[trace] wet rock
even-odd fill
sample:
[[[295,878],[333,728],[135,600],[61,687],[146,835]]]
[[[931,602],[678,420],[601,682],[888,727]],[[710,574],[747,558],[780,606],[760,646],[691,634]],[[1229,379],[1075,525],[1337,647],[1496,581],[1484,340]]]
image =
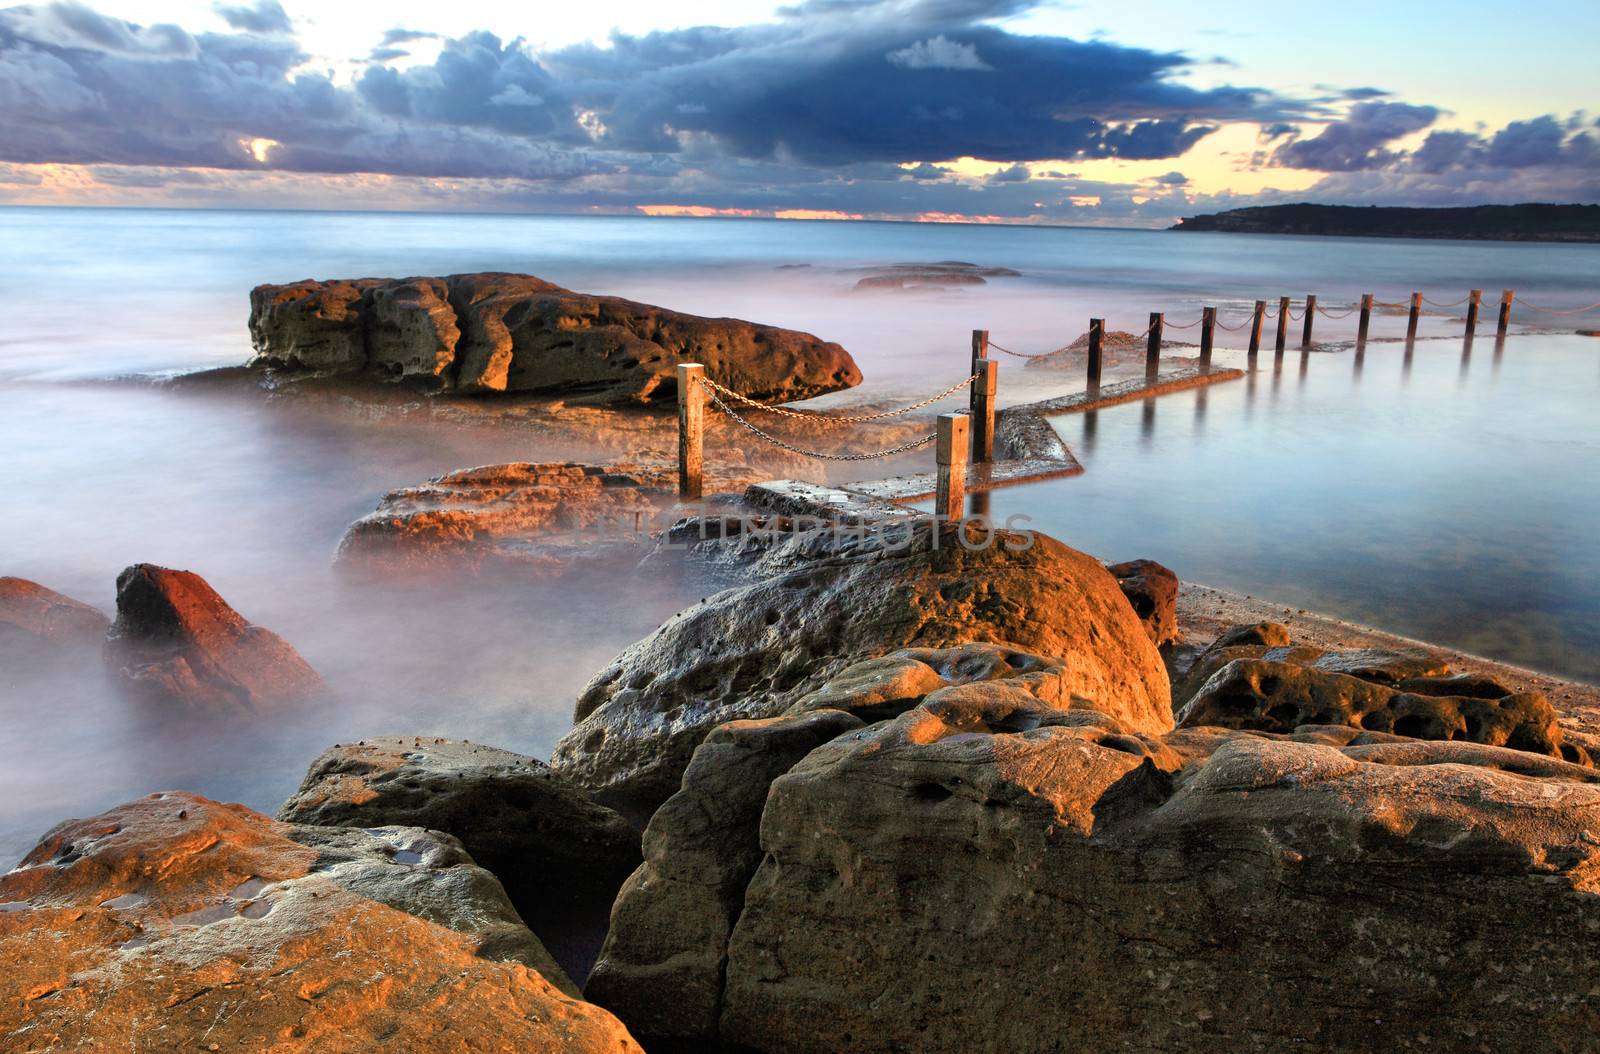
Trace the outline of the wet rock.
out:
[[[1236,625],[1223,632],[1210,645],[1211,650],[1237,646],[1288,647],[1291,643],[1291,635],[1288,627],[1276,622],[1260,622],[1262,623]]]
[[[1247,658],[1310,664],[1325,654],[1324,649],[1292,645],[1288,628],[1278,623],[1264,622],[1259,624],[1234,626],[1222,633],[1198,654],[1173,685],[1173,711],[1179,713],[1212,676],[1234,659]]]
[[[589,800],[538,760],[498,748],[434,737],[378,737],[332,748],[313,762],[299,790],[278,811],[279,820],[300,824],[361,828],[400,825],[445,832],[460,840],[476,862],[500,878],[518,912],[568,974],[581,980],[594,961],[618,887],[641,861],[639,833],[618,814]]]
[[[0,657],[19,663],[34,659],[48,659],[101,646],[111,621],[99,610],[29,580],[13,577],[0,577]]]
[[[735,721],[716,727],[696,749],[679,790],[654,813],[644,835],[645,863],[627,882],[617,898],[604,948],[585,989],[587,998],[617,1014],[635,1034],[647,1040],[715,1038],[727,942],[743,902],[744,890],[762,858],[757,831],[770,783],[821,743],[863,726],[860,720],[839,711],[822,709],[778,718]]]
[[[375,511],[354,522],[340,543],[339,560],[352,567],[385,572],[420,569],[512,566],[557,574],[579,561],[615,548],[637,549],[647,538],[653,516],[676,502],[675,481],[664,473],[627,466],[602,467],[575,463],[512,463],[462,470],[386,494]]]
[[[583,1001],[518,917],[498,884],[448,836],[407,826],[364,831],[283,824],[241,807],[178,792],[146,797],[89,820],[70,821],[54,829],[0,885],[0,1047],[7,1049],[356,1051],[398,1044],[413,1052],[493,1049],[634,1052],[640,1050],[615,1017]]]
[[[1498,699],[1412,694],[1345,674],[1271,660],[1241,658],[1231,662],[1214,674],[1177,715],[1177,724],[1186,727],[1207,725],[1225,728],[1286,732],[1302,725],[1342,725],[1406,737],[1449,741],[1460,740],[1506,747],[1587,763],[1587,756],[1580,747],[1566,745],[1557,716],[1547,699],[1539,693],[1521,693]]]
[[[1581,993],[1600,983],[1588,936],[1600,925],[1594,879],[1600,860],[1591,818],[1600,801],[1595,772],[1534,755],[1466,743],[1383,743],[1343,748],[1253,732],[1210,730],[1187,757],[1160,742],[1080,724],[1084,711],[1055,714],[1056,723],[1014,732],[977,709],[944,716],[921,709],[819,746],[771,785],[759,833],[765,857],[747,888],[728,951],[720,1039],[759,1051],[1110,1051],[1371,1050],[1376,1028],[1389,1048],[1585,1049],[1594,1022]]]
[[[252,291],[250,327],[258,365],[288,371],[370,374],[385,379],[415,379],[431,388],[450,387],[465,393],[512,392],[568,393],[610,403],[666,402],[676,397],[676,366],[682,362],[703,362],[710,378],[759,401],[790,402],[858,385],[861,371],[843,348],[805,333],[731,319],[710,319],[616,298],[578,294],[529,275],[486,273],[433,278],[368,279],[261,286]]]
[[[1141,559],[1112,565],[1108,568],[1144,625],[1152,640],[1159,647],[1177,641],[1180,637],[1176,612],[1179,583],[1177,576],[1169,569],[1154,561]]]
[[[1018,277],[1021,272],[1005,267],[987,267],[961,261],[949,261],[931,264],[896,264],[885,267],[869,269],[866,275],[857,280],[854,288],[858,291],[896,291],[926,289],[944,289],[985,285],[990,277]]]
[[[139,563],[124,570],[117,580],[117,617],[105,642],[105,660],[115,679],[138,698],[200,714],[263,712],[284,704],[304,702],[322,691],[321,678],[288,643],[272,631],[250,624],[196,573]]]
[[[1169,685],[1159,655],[1109,573],[1098,562],[1043,535],[1018,536],[997,531],[989,547],[976,551],[959,544],[953,529],[933,534],[924,527],[910,532],[902,545],[881,535],[802,558],[787,550],[761,558],[787,570],[770,579],[728,589],[675,616],[649,637],[627,649],[582,692],[575,710],[575,727],[554,749],[551,764],[606,800],[649,810],[673,794],[695,747],[710,729],[730,719],[777,716],[818,684],[856,662],[907,647],[944,647],[965,642],[990,642],[1060,660],[1062,694],[1081,696],[1135,730],[1159,732],[1170,727]]]

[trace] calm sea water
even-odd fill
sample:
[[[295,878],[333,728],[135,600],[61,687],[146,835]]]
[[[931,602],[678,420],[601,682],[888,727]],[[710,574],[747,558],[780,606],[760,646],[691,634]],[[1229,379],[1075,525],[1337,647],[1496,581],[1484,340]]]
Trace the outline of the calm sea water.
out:
[[[605,581],[576,592],[477,582],[411,592],[343,583],[328,566],[340,533],[389,489],[467,464],[576,454],[532,434],[364,417],[229,395],[184,394],[111,379],[237,363],[248,357],[247,292],[255,284],[304,278],[520,270],[580,289],[808,329],[848,346],[879,394],[921,394],[960,377],[973,327],[1016,350],[1046,350],[1079,336],[1091,314],[1137,333],[1152,309],[1181,321],[1213,302],[1233,321],[1256,299],[1315,292],[1336,312],[1366,291],[1396,302],[1416,288],[1445,303],[1476,286],[1558,308],[1600,300],[1600,250],[1594,247],[1247,237],[1132,231],[701,220],[240,212],[0,209],[0,569],[21,575],[111,610],[116,573],[139,560],[198,570],[248,617],[287,636],[340,692],[340,706],[246,728],[143,726],[89,673],[34,681],[0,670],[0,708],[17,749],[0,773],[0,855],[16,857],[56,818],[89,813],[155,788],[186,787],[272,810],[324,745],[370,733],[419,732],[469,737],[543,755],[568,724],[575,692],[611,655],[700,594],[692,583]],[[1599,341],[1569,335],[1584,320],[1526,315],[1568,335],[1515,334],[1498,353],[1487,336],[1463,359],[1458,322],[1437,314],[1408,362],[1400,344],[1298,358],[1243,382],[1059,422],[1089,469],[1084,477],[998,493],[996,512],[1022,512],[1069,543],[1106,557],[1151,556],[1189,577],[1600,682]],[[1022,275],[955,292],[856,293],[861,267],[952,260],[1016,268]],[[1080,387],[1082,378],[1004,364],[1001,397],[1012,400]],[[1318,321],[1319,335],[1349,336],[1354,319]],[[1374,335],[1399,333],[1404,319],[1379,317]]]

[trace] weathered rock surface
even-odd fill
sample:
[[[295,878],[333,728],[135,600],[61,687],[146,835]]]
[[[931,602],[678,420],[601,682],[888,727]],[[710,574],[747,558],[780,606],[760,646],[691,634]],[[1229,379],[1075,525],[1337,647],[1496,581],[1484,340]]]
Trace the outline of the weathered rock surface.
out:
[[[1154,561],[1141,559],[1112,565],[1108,568],[1144,625],[1152,640],[1159,647],[1177,641],[1180,636],[1176,613],[1179,582],[1175,572]]]
[[[1344,662],[1327,661],[1341,653],[1329,653],[1312,666],[1250,658],[1234,659],[1211,677],[1177,715],[1178,725],[1288,732],[1302,725],[1340,725],[1428,740],[1463,740],[1544,754],[1584,764],[1591,762],[1583,748],[1566,742],[1556,713],[1543,694],[1523,693],[1496,699],[1403,692],[1379,682],[1329,671],[1322,664],[1359,668],[1369,657]]]
[[[835,710],[820,710],[770,719],[733,721],[713,729],[694,753],[679,790],[653,814],[644,837],[645,862],[624,885],[616,901],[605,945],[584,990],[588,999],[616,1013],[643,1039],[701,1039],[716,1035],[727,943],[749,882],[762,858],[757,830],[770,783],[818,745],[863,725],[859,719]]]
[[[397,825],[440,830],[460,840],[475,861],[497,876],[524,920],[569,975],[582,980],[595,959],[618,887],[641,862],[640,834],[619,815],[589,800],[539,760],[497,748],[437,737],[378,737],[332,748],[313,762],[299,790],[277,813],[281,821],[312,825],[363,828]]]
[[[1211,729],[1178,730],[1163,742],[1090,723],[1090,711],[1045,712],[1036,726],[992,706],[974,684],[960,706],[920,709],[821,745],[772,784],[759,827],[764,859],[747,889],[728,950],[720,1038],[759,1051],[1255,1051],[1384,1049],[1589,1049],[1600,1018],[1588,996],[1600,979],[1589,945],[1600,922],[1600,844],[1592,818],[1600,800],[1595,772],[1536,755],[1467,743],[1423,743],[1334,728],[1360,745],[1331,746],[1322,730],[1289,737]]]
[[[475,865],[454,839],[416,828],[386,827],[363,831],[281,824],[244,808],[171,792],[128,803],[99,817],[60,824],[0,884],[0,1046],[9,1051],[187,1049],[355,1052],[397,1045],[411,1051],[539,1050],[637,1052],[638,1047],[615,1017],[583,1001],[519,919],[493,876]]]
[[[616,403],[663,401],[676,396],[676,365],[682,362],[703,362],[709,377],[759,401],[789,402],[848,388],[860,383],[860,371],[845,349],[805,333],[730,319],[710,319],[617,298],[576,293],[529,275],[485,273],[434,278],[374,279],[265,285],[251,291],[250,329],[258,364],[284,370],[370,374],[389,379],[408,378],[463,392],[564,392]]]
[[[249,623],[223,600],[198,574],[139,563],[124,570],[117,580],[117,617],[105,642],[105,657],[113,676],[135,696],[159,704],[176,706],[195,713],[262,712],[278,705],[305,701],[322,691],[321,678],[287,642],[271,631]]]
[[[46,658],[66,652],[80,651],[100,646],[111,623],[109,618],[97,609],[31,581],[8,576],[0,578],[0,655],[11,661],[22,661],[31,657]]]
[[[375,511],[354,522],[340,543],[339,560],[379,571],[507,564],[554,573],[569,568],[574,562],[616,546],[640,547],[655,514],[676,502],[674,483],[665,473],[631,466],[602,467],[575,463],[522,463],[478,467],[450,473],[419,485],[388,492]]]
[[[812,687],[855,662],[907,647],[939,647],[968,642],[992,642],[1062,660],[1061,693],[1081,696],[1135,730],[1161,732],[1171,727],[1170,690],[1159,654],[1108,572],[1098,562],[1043,535],[1032,535],[1030,548],[1013,551],[1026,539],[998,531],[990,547],[974,551],[959,544],[952,529],[935,535],[923,527],[899,547],[880,536],[804,558],[773,552],[761,561],[791,568],[771,579],[728,589],[686,610],[622,654],[583,691],[575,708],[575,727],[553,750],[552,765],[607,801],[650,809],[674,793],[693,750],[710,729],[728,720],[779,715]]]

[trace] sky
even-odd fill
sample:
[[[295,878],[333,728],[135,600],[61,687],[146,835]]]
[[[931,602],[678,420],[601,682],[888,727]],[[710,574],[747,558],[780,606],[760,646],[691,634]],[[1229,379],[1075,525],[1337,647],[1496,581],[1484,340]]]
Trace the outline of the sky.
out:
[[[530,5],[470,0],[369,2],[105,0],[0,8],[0,204],[507,211],[1163,226],[1184,215],[1287,200],[1360,205],[1456,205],[1529,201],[1600,202],[1600,76],[1592,56],[1600,9],[1593,1],[1512,7],[1484,2],[1291,4],[1253,0],[1184,3],[1010,0],[800,0],[782,5],[717,0],[682,5],[616,0]]]

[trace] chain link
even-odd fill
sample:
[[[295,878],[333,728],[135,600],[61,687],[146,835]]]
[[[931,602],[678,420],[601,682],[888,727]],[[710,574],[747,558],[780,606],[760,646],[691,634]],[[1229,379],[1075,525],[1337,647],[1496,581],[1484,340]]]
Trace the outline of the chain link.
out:
[[[933,443],[937,438],[937,432],[892,448],[876,452],[859,454],[831,454],[798,447],[768,433],[746,420],[720,399],[715,389],[709,389],[708,394],[711,402],[722,412],[755,436],[779,448],[804,456],[824,460],[846,462],[874,460],[912,451]],[[705,382],[709,386],[712,382]]]
[[[1034,359],[1047,357],[1071,350],[1071,345],[1066,345],[1047,352],[1037,353],[1024,353],[1011,350],[991,341],[985,346],[1000,351],[1005,354],[1024,359]]]
[[[1513,307],[1524,307],[1534,311],[1560,316],[1580,315],[1600,308],[1600,302],[1582,307],[1571,309],[1557,309],[1535,305],[1523,300],[1518,299],[1513,301]]]
[[[949,396],[972,383],[977,378],[975,373],[950,388],[921,402],[897,409],[874,414],[839,416],[795,411],[762,403],[734,391],[709,378],[701,376],[700,382],[708,388],[745,405],[781,416],[796,419],[845,423],[860,423],[900,416],[928,406]]]
[[[1356,313],[1357,308],[1352,308],[1341,313],[1330,312],[1324,308],[1319,304],[1317,307],[1317,312],[1330,319],[1342,319]]]
[[[1467,303],[1471,298],[1470,294],[1456,301],[1448,303],[1442,303],[1434,301],[1425,296],[1422,298],[1423,302],[1434,307],[1442,309],[1452,308]]]

